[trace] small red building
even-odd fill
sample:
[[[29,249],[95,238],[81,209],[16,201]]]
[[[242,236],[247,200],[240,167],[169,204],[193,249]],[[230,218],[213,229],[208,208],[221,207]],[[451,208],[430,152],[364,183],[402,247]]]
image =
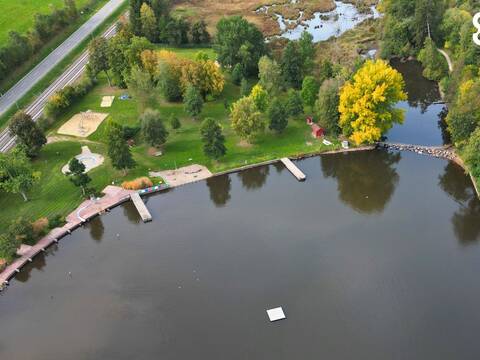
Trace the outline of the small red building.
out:
[[[309,117],[306,118],[306,122],[308,126],[309,125],[311,126],[313,123],[313,118],[309,116]]]
[[[319,126],[316,124],[312,124],[311,126],[312,132],[312,136],[315,138],[319,138],[323,136],[324,134],[324,129]]]

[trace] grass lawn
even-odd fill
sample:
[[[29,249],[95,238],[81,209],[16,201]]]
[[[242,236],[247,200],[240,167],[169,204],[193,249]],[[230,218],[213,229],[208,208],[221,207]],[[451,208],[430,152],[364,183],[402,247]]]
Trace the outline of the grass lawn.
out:
[[[51,13],[51,7],[60,8],[64,8],[64,0],[13,0],[0,0],[0,9],[2,10],[0,13],[0,44],[7,42],[9,31],[16,31],[22,34],[26,32],[33,26],[34,20],[34,14],[39,13],[46,14]],[[76,4],[79,9],[88,4],[92,0],[76,0]],[[15,18],[15,22],[11,20]]]
[[[225,102],[230,104],[240,97],[240,89],[227,80],[223,94],[219,98],[206,102],[201,117],[212,117],[220,122],[227,140],[227,155],[219,161],[212,161],[204,156],[199,131],[201,120],[195,121],[185,114],[182,103],[168,103],[160,99],[152,106],[160,111],[166,121],[171,113],[180,119],[182,127],[174,131],[167,122],[166,126],[170,133],[167,142],[162,148],[164,155],[157,157],[149,155],[149,147],[141,142],[140,138],[136,139],[138,145],[131,148],[138,167],[129,171],[126,177],[112,168],[107,158],[105,164],[90,173],[95,187],[99,190],[113,181],[117,184],[125,180],[147,175],[150,170],[160,170],[171,169],[195,163],[205,165],[213,172],[217,172],[286,156],[294,156],[336,149],[340,147],[339,141],[335,140],[333,146],[327,147],[320,140],[311,138],[309,127],[304,122],[305,116],[300,116],[296,119],[290,119],[288,127],[283,134],[278,135],[267,129],[250,145],[245,146],[231,128],[228,111],[225,107]],[[31,201],[25,204],[19,195],[14,196],[2,194],[0,200],[0,217],[2,221],[0,231],[4,230],[10,221],[23,214],[33,219],[57,213],[66,214],[75,208],[81,200],[80,190],[74,187],[59,170],[75,155],[80,153],[81,140],[72,137],[70,141],[54,143],[45,146],[39,158],[35,162],[35,168],[42,172],[42,178],[35,191],[31,191]],[[108,87],[106,79],[101,78],[97,86],[67,112],[55,125],[49,135],[55,135],[57,128],[77,112],[89,110],[110,113],[109,119],[124,125],[139,125],[138,119],[141,112],[134,99],[121,100],[117,97],[129,91]],[[91,150],[106,155],[106,120],[96,131],[86,139]],[[101,97],[105,95],[117,95],[111,108],[100,108]],[[191,57],[195,54],[194,49],[179,49],[179,55]]]

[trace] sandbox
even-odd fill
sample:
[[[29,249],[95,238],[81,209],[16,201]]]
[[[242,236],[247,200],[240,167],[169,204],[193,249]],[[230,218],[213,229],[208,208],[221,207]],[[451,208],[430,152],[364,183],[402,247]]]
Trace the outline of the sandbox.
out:
[[[74,115],[69,121],[62,125],[58,131],[59,134],[74,136],[79,137],[87,137],[93,133],[104,120],[108,117],[108,113],[99,113],[88,111]]]

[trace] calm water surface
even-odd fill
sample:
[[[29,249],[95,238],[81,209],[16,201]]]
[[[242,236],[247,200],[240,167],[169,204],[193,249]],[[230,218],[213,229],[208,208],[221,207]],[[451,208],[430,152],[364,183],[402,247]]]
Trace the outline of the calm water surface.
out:
[[[281,166],[263,167],[186,186],[149,198],[147,203],[155,221],[142,224],[131,203],[117,208],[75,232],[21,273],[0,296],[0,359],[206,359],[478,359],[480,352],[478,337],[480,330],[480,206],[469,180],[460,168],[446,161],[405,153],[373,151],[346,155],[328,155],[297,162],[309,178],[301,184]],[[264,310],[282,305],[288,318],[281,322],[269,323]]]
[[[451,142],[445,130],[445,117],[447,112],[444,104],[441,104],[441,96],[438,87],[436,83],[427,79],[422,76],[422,67],[420,63],[415,61],[403,62],[396,60],[392,60],[392,66],[402,73],[406,86],[406,90],[408,94],[408,101],[399,103],[399,107],[405,110],[405,122],[401,125],[395,125],[387,135],[388,141],[421,145],[442,145]]]

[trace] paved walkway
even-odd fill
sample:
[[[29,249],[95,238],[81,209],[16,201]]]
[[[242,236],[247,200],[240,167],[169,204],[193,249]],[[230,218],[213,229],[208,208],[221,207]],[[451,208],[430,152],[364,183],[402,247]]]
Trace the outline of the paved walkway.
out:
[[[66,223],[63,227],[54,229],[47,235],[41,239],[34,245],[29,248],[24,247],[20,253],[22,255],[5,268],[0,274],[0,290],[4,285],[8,284],[9,280],[26,264],[32,261],[35,256],[49,247],[52,243],[57,242],[65,236],[88,220],[130,199],[130,195],[137,191],[129,190],[125,190],[119,187],[113,186],[108,186],[102,191],[106,195],[99,199],[85,201],[73,212],[67,216]]]

